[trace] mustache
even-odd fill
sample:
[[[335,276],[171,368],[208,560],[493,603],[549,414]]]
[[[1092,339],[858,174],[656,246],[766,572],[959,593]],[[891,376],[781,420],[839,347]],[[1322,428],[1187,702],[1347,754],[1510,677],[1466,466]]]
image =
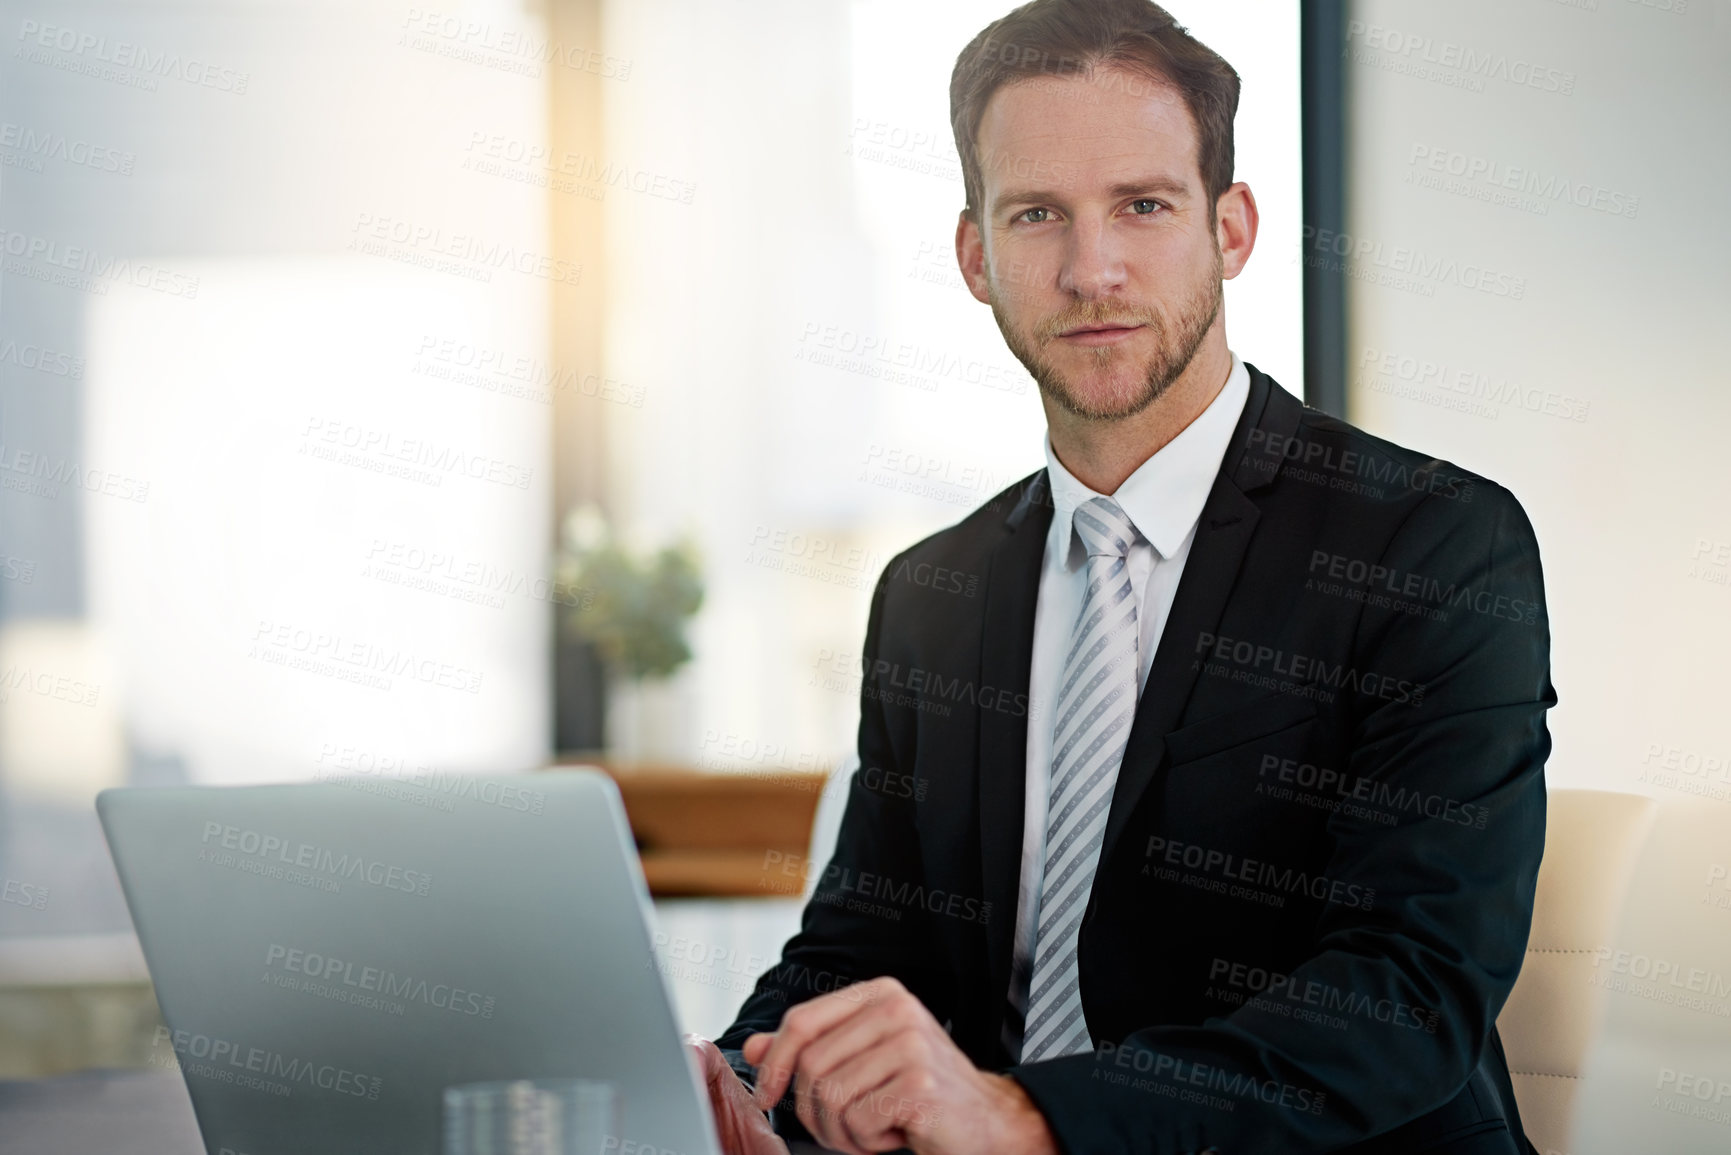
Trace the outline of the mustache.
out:
[[[1144,308],[1127,308],[1121,303],[1082,300],[1039,323],[1033,330],[1034,335],[1042,344],[1052,341],[1064,333],[1080,327],[1121,326],[1125,327],[1146,326],[1158,333],[1162,331],[1162,320],[1153,310]]]

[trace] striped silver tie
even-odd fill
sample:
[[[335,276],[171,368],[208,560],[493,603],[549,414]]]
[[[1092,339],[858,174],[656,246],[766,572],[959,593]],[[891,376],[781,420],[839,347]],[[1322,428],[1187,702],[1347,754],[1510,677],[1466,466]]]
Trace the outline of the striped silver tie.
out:
[[[1094,497],[1077,508],[1072,521],[1087,551],[1087,590],[1057,695],[1046,839],[1046,853],[1021,1059],[1025,1063],[1087,1050],[1091,1044],[1081,1005],[1077,951],[1079,929],[1094,879],[1116,779],[1133,719],[1138,695],[1138,621],[1126,557],[1135,532],[1130,520],[1111,497]]]

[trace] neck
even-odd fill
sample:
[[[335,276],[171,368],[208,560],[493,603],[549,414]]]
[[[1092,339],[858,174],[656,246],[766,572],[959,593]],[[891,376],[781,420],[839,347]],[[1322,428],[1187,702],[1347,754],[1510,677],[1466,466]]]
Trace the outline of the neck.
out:
[[[1153,403],[1132,416],[1105,420],[1082,417],[1061,409],[1043,397],[1052,449],[1060,462],[1079,481],[1097,493],[1112,495],[1131,474],[1199,417],[1224,387],[1232,369],[1232,359],[1226,345],[1222,326],[1215,325],[1185,370]]]

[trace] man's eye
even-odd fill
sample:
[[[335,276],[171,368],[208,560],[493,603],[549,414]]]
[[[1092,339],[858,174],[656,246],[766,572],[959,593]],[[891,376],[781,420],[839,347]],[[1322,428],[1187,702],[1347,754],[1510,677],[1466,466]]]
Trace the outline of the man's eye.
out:
[[[1131,202],[1132,210],[1138,215],[1145,215],[1155,212],[1162,206],[1159,201],[1144,198]]]
[[[1045,208],[1033,208],[1020,213],[1017,219],[1030,223],[1043,223],[1050,217],[1050,210]]]

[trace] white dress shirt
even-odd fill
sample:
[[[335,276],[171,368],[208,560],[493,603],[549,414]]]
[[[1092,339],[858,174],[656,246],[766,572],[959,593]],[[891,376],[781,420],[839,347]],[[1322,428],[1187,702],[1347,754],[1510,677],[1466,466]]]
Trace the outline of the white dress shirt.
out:
[[[1048,435],[1045,441],[1048,477],[1054,507],[1038,588],[1031,663],[1025,785],[1025,817],[1009,999],[1018,1014],[1006,1024],[1005,1041],[1012,1055],[1020,1054],[1020,1023],[1026,1012],[1044,867],[1053,735],[1053,715],[1065,655],[1072,640],[1086,590],[1086,552],[1071,523],[1076,507],[1098,495],[1079,481],[1057,460]],[[1136,528],[1126,561],[1138,612],[1138,700],[1145,682],[1189,552],[1199,518],[1248,395],[1249,377],[1236,353],[1225,385],[1203,413],[1127,478],[1112,496]]]

